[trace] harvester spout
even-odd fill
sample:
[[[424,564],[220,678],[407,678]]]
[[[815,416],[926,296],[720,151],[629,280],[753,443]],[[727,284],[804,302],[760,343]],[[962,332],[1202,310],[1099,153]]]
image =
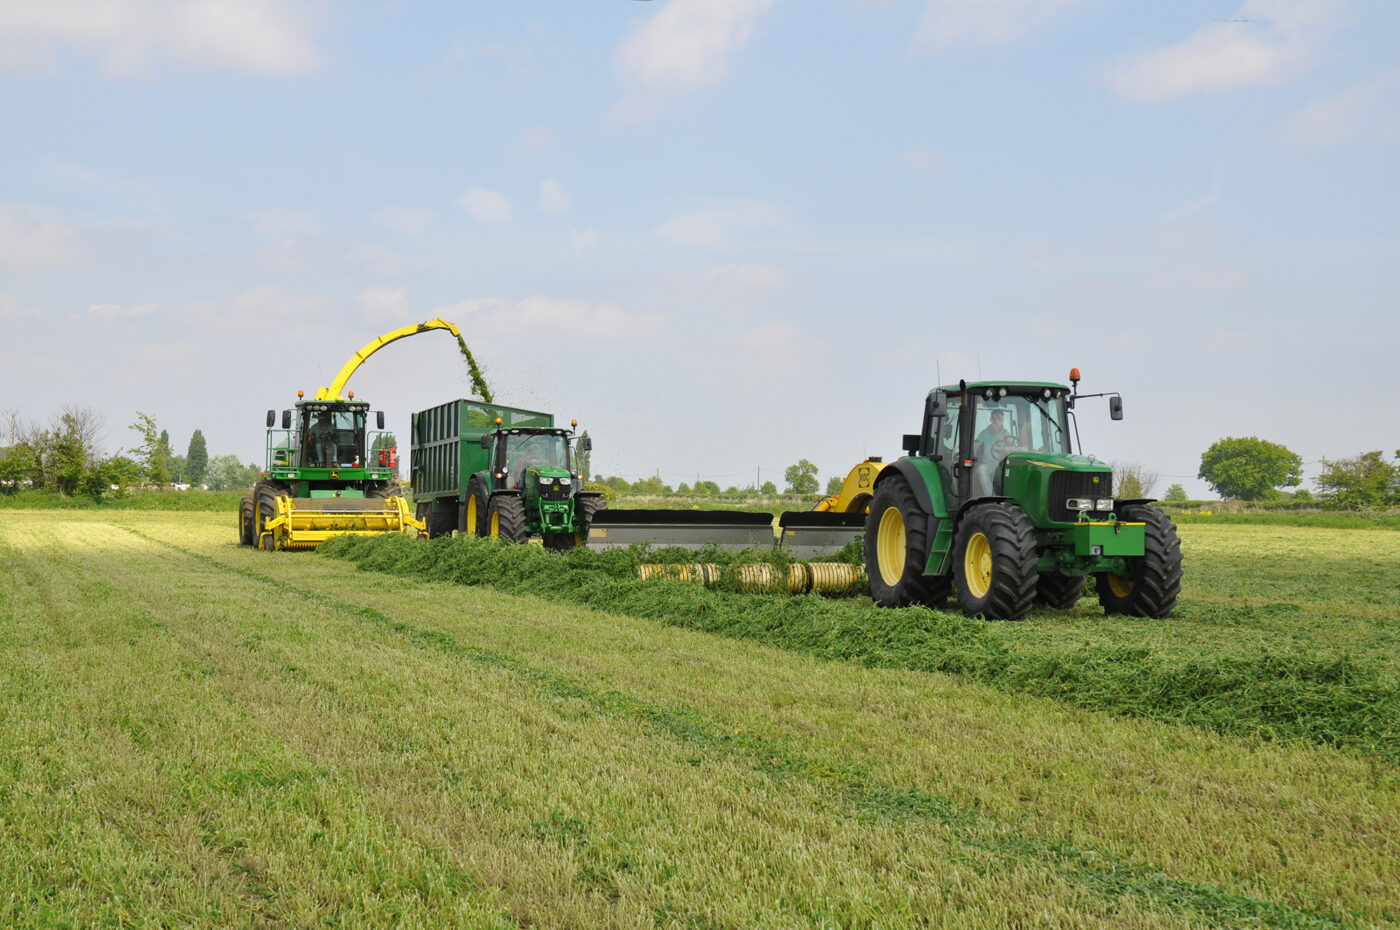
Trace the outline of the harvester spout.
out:
[[[318,388],[314,400],[340,400],[350,378],[362,363],[383,346],[402,338],[435,329],[444,329],[460,339],[460,332],[454,324],[441,319],[432,319],[383,334],[360,349],[344,366],[330,385]]]

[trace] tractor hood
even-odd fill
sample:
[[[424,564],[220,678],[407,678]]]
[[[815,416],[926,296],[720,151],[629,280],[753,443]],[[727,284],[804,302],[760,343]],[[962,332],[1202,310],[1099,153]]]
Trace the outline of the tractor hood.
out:
[[[1008,454],[1003,464],[1002,494],[1021,502],[1034,525],[1073,524],[1077,519],[1079,510],[1068,506],[1068,501],[1090,498],[1096,501],[1113,499],[1113,478],[1111,465],[1091,457],[1058,453],[1013,452]],[[1110,511],[1095,511],[1106,516]]]

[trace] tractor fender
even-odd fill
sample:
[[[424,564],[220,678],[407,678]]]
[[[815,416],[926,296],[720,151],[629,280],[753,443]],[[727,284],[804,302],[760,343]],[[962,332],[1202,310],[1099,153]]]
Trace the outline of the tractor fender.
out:
[[[460,492],[460,499],[463,503],[466,501],[471,479],[476,479],[480,487],[485,489],[488,499],[491,493],[491,482],[489,474],[485,469],[468,476],[467,480],[462,483]]]
[[[1124,506],[1135,505],[1144,505],[1156,502],[1159,499],[1149,498],[1137,498],[1133,499],[1114,499],[1115,511]]]

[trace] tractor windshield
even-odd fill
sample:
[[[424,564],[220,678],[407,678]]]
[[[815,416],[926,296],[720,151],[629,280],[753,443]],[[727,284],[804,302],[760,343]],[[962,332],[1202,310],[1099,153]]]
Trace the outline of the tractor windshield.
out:
[[[302,466],[325,468],[350,467],[362,464],[367,408],[328,404],[304,404],[300,411],[300,431],[302,439]]]
[[[569,451],[566,437],[556,433],[522,434],[507,434],[505,451],[507,473],[514,484],[518,487],[527,468],[549,466],[569,469]]]
[[[978,400],[975,409],[973,457],[976,462],[973,472],[973,493],[977,496],[988,496],[1000,492],[998,488],[1002,462],[1010,452],[1068,453],[1070,449],[1065,424],[1064,400],[1057,397],[1046,399],[1038,395],[1009,395],[996,400]]]

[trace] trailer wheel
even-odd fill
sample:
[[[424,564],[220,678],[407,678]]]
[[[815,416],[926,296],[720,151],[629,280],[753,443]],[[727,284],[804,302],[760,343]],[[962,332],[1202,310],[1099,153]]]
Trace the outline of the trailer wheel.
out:
[[[1082,596],[1087,579],[1085,576],[1068,576],[1051,573],[1040,573],[1036,594],[1036,602],[1055,609],[1067,610],[1073,607]]]
[[[1095,576],[1100,602],[1106,613],[1153,618],[1167,618],[1172,612],[1180,592],[1183,572],[1180,546],[1175,526],[1162,510],[1144,505],[1131,505],[1124,508],[1121,518],[1124,522],[1142,522],[1146,524],[1144,556],[1128,559],[1132,577],[1124,577],[1108,573],[1100,573]]]
[[[460,505],[458,525],[459,532],[472,536],[484,536],[487,532],[487,509],[485,493],[478,478],[471,478],[467,488],[467,500]]]
[[[487,534],[493,539],[500,539],[511,542],[524,543],[528,537],[528,532],[523,501],[517,496],[510,494],[501,494],[492,498],[489,504],[487,519],[488,525]]]
[[[1032,526],[1022,510],[1014,504],[998,502],[975,506],[962,518],[956,537],[953,558],[953,568],[959,604],[968,616],[982,615],[988,619],[1018,620],[1025,617],[1035,600],[1038,577],[1036,569],[1038,560]]]
[[[576,511],[581,532],[575,536],[575,545],[585,545],[589,537],[591,525],[598,512],[608,509],[607,499],[601,497],[584,497],[576,499]]]
[[[254,529],[255,521],[253,498],[249,495],[242,498],[240,503],[239,518],[239,539],[240,545],[251,546],[255,543]]]
[[[947,577],[931,577],[923,574],[928,559],[927,515],[920,507],[907,481],[899,476],[884,480],[876,490],[870,504],[870,512],[865,525],[865,555],[869,588],[877,606],[898,607],[919,603],[935,607],[943,605],[950,591]]]

